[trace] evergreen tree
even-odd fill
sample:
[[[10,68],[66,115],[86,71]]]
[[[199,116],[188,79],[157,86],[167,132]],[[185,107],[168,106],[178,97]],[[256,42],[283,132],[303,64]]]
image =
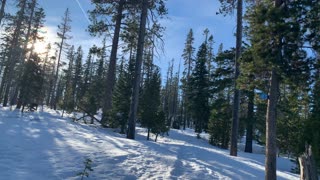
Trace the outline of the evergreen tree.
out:
[[[156,67],[152,67],[152,73],[145,83],[143,89],[141,105],[141,124],[142,126],[147,128],[148,130],[147,140],[149,140],[150,134],[151,129],[155,129],[156,125],[154,121],[156,120],[158,114],[157,114],[160,107],[160,93],[161,83],[159,69]]]
[[[196,60],[195,67],[192,72],[190,79],[189,86],[189,91],[188,95],[190,100],[190,108],[192,115],[193,118],[195,122],[195,132],[199,135],[202,131],[207,129],[207,127],[209,116],[209,106],[208,102],[209,94],[209,88],[208,73],[206,65],[207,61],[207,52],[206,45],[204,42],[200,47],[197,56]]]
[[[232,124],[231,143],[230,150],[230,155],[233,156],[237,156],[237,142],[238,138],[239,120],[240,97],[240,92],[237,85],[237,80],[240,74],[239,64],[241,53],[242,43],[243,23],[242,25],[243,17],[243,0],[219,0],[221,4],[221,8],[219,9],[219,13],[227,14],[233,12],[234,9],[237,9],[237,18],[236,39],[236,46],[235,61],[234,66],[235,64],[235,74],[234,79],[235,77],[234,86],[233,109],[232,113],[233,117]]]
[[[211,113],[208,125],[208,131],[210,135],[209,143],[213,145],[218,146],[222,148],[228,148],[230,138],[231,122],[232,116],[231,93],[233,89],[232,86],[233,82],[234,64],[234,56],[235,52],[234,49],[228,50],[221,52],[223,48],[220,48],[220,52],[216,55],[218,56],[214,59],[217,67],[212,75],[212,79],[211,86],[213,87],[211,90],[212,95],[213,95],[211,107]],[[222,47],[222,45],[219,46]]]
[[[74,86],[72,85],[73,83],[74,66],[75,55],[74,46],[71,46],[71,48],[69,48],[69,50],[67,54],[67,60],[69,61],[68,68],[65,73],[66,74],[65,77],[66,84],[65,91],[63,107],[63,110],[65,110],[70,113],[71,112],[74,110],[74,98],[73,94],[74,90],[73,91]]]
[[[319,120],[320,110],[320,63],[319,58],[318,58],[315,65],[316,69],[316,71],[314,75],[314,85],[312,90],[311,99],[311,105],[310,110],[311,108],[311,113],[306,122],[305,121],[304,134],[304,140],[309,144],[312,146],[313,154],[315,158],[318,168],[320,167],[320,153],[319,149],[320,145],[320,134],[319,132],[320,124]],[[302,153],[303,151],[305,149],[302,149]]]
[[[302,49],[301,44],[303,44],[304,31],[299,23],[304,16],[301,16],[299,6],[294,5],[301,2],[291,2],[285,3],[280,0],[275,0],[274,3],[269,1],[263,1],[253,7],[252,9],[248,14],[248,18],[250,26],[248,32],[250,41],[252,45],[255,57],[255,61],[260,61],[259,64],[263,64],[269,71],[271,75],[270,79],[270,83],[266,122],[266,179],[276,179],[276,111],[278,104],[280,82],[287,80],[296,84],[301,84],[301,82],[306,82],[306,78],[308,78],[308,73],[300,73],[308,71],[308,61],[306,58],[306,52]]]
[[[137,51],[135,67],[135,73],[133,77],[133,86],[131,102],[129,116],[128,125],[127,138],[130,139],[135,139],[135,131],[137,112],[138,108],[139,94],[141,74],[142,57],[143,57],[144,46],[146,30],[146,23],[148,14],[149,0],[143,0],[142,3],[142,7],[140,24],[139,29],[139,36],[137,46]]]
[[[41,91],[43,80],[43,75],[41,69],[40,61],[41,59],[35,54],[26,62],[22,78],[20,96],[20,101],[22,102],[22,106],[23,106],[21,111],[23,112],[26,105],[33,103],[37,103],[40,101],[41,97]]]
[[[121,26],[123,15],[124,7],[127,1],[123,0],[118,1],[120,2],[114,2],[94,1],[94,2],[96,6],[96,9],[91,12],[92,16],[95,20],[92,22],[94,22],[92,26],[90,26],[91,32],[97,33],[96,32],[101,30],[101,24],[105,23],[102,21],[97,22],[97,18],[96,20],[97,15],[103,15],[107,13],[104,13],[109,11],[101,12],[101,4],[106,4],[107,2],[109,6],[106,7],[110,10],[114,8],[116,9],[115,16],[115,26],[111,51],[110,60],[108,67],[105,92],[103,108],[103,111],[102,124],[105,125],[107,121],[107,115],[109,110],[111,110],[112,106],[112,96],[115,83],[116,79],[116,69],[117,53],[120,34]]]
[[[72,81],[73,97],[73,101],[74,107],[77,106],[78,102],[79,102],[81,90],[80,91],[82,79],[82,65],[83,53],[82,48],[83,47],[79,46],[75,54],[74,68],[74,72]]]
[[[112,126],[112,127],[116,127],[120,126],[120,133],[124,134],[125,132],[125,126],[126,128],[129,113],[130,107],[129,103],[127,102],[130,97],[132,92],[132,88],[131,81],[132,81],[130,69],[129,70],[130,65],[127,65],[122,61],[120,68],[119,78],[118,79],[115,88],[113,96],[113,102],[112,117],[113,121],[111,122]]]
[[[7,64],[6,64],[2,82],[1,87],[5,87],[0,89],[3,91],[3,106],[7,106],[8,104],[9,98],[9,94],[13,84],[15,76],[15,70],[17,66],[16,66],[20,59],[20,55],[22,52],[21,46],[22,42],[21,41],[24,34],[25,22],[27,20],[26,16],[27,6],[27,0],[20,0],[17,5],[19,9],[16,14],[16,16],[12,17],[12,23],[9,28],[13,29],[9,32],[12,32],[10,40],[10,46],[8,51]]]
[[[62,23],[59,25],[58,26],[58,30],[57,35],[60,40],[60,42],[56,43],[56,44],[58,48],[57,60],[55,76],[54,84],[52,93],[51,104],[51,108],[52,108],[56,109],[56,105],[59,100],[57,97],[59,96],[57,95],[56,95],[58,91],[57,91],[59,73],[59,69],[61,65],[60,63],[63,50],[69,46],[66,42],[69,39],[71,39],[71,36],[67,34],[71,31],[71,27],[70,25],[71,21],[70,16],[70,12],[68,8],[67,8],[62,19]]]
[[[182,82],[183,100],[184,107],[183,108],[183,129],[185,129],[187,125],[189,127],[191,123],[190,124],[191,117],[189,113],[189,106],[190,108],[189,102],[188,95],[187,97],[188,91],[188,85],[190,80],[190,76],[194,65],[194,54],[195,48],[193,47],[194,39],[193,35],[193,31],[191,28],[187,36],[187,38],[185,44],[185,48],[184,48],[182,56],[184,60],[184,65],[185,67],[183,72],[183,76],[181,82]]]

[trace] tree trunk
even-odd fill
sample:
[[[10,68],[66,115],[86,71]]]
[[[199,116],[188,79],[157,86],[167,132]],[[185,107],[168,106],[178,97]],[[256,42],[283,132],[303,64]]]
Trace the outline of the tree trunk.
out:
[[[157,133],[155,138],[155,142],[157,142],[157,139],[159,134]]]
[[[2,101],[4,95],[5,87],[6,89],[7,80],[6,82],[8,73],[8,67],[5,67],[2,78],[0,88],[0,101]]]
[[[246,136],[245,152],[252,153],[253,134],[254,114],[254,90],[251,90],[248,95],[249,100],[248,103],[247,119]]]
[[[54,110],[56,110],[56,106],[58,98],[57,91],[58,82],[59,70],[61,58],[62,53],[63,49],[63,46],[65,42],[66,36],[66,34],[68,30],[68,14],[69,10],[67,7],[65,14],[65,18],[63,23],[61,41],[59,45],[58,61],[57,61],[55,77],[53,88],[52,95],[52,100],[51,104],[52,104]]]
[[[312,155],[312,151],[311,146],[306,145],[306,152],[302,154],[299,158],[300,170],[300,180],[318,180],[318,178],[316,166],[314,159]]]
[[[25,66],[24,65],[27,52],[28,42],[29,44],[30,34],[32,29],[31,28],[33,20],[36,3],[36,0],[33,0],[30,7],[29,7],[31,10],[29,20],[28,22],[27,33],[25,37],[26,38],[24,43],[22,52],[20,54],[20,59],[19,57],[21,64],[21,72],[25,72],[24,71]],[[22,92],[24,88],[18,83],[16,86],[16,93],[18,93],[18,89],[20,89],[19,100],[18,105],[17,103],[16,109],[20,109],[21,107],[21,103],[25,103],[23,102],[24,96],[23,98],[24,92]],[[19,79],[23,78],[24,74],[25,76],[27,75],[23,73],[23,74],[19,76]],[[14,102],[13,98],[12,97],[10,104],[11,106]],[[31,52],[28,61],[30,61],[30,58],[32,53]]]
[[[135,139],[135,135],[136,117],[138,105],[139,97],[139,88],[141,72],[141,67],[143,55],[146,26],[146,22],[148,13],[148,6],[149,4],[148,0],[143,0],[143,1],[140,24],[139,35],[137,47],[137,53],[135,67],[135,74],[133,78],[133,88],[131,101],[129,117],[128,121],[128,125],[127,138],[130,139]]]
[[[276,158],[277,154],[276,139],[276,110],[278,98],[279,84],[279,78],[275,68],[272,69],[271,78],[271,83],[269,95],[267,111],[266,120],[266,157],[265,168],[266,174],[265,179],[268,180],[273,180],[277,178],[276,173]]]
[[[150,128],[148,128],[147,136],[147,140],[151,139],[150,138]]]
[[[115,84],[115,80],[117,55],[118,46],[120,33],[122,16],[123,16],[123,9],[125,2],[125,0],[120,0],[118,6],[115,28],[113,39],[111,52],[110,56],[110,60],[108,68],[107,78],[106,82],[105,97],[103,111],[102,124],[105,125],[107,120],[107,115],[108,111],[112,108],[112,99],[113,89]]]
[[[237,80],[239,76],[240,72],[239,71],[239,59],[241,55],[242,37],[242,22],[243,0],[238,0],[237,3],[237,23],[236,42],[236,46],[235,65],[235,69],[234,88],[233,111],[232,129],[231,136],[231,140],[230,155],[233,156],[237,156],[237,143],[238,135],[239,117],[240,97],[240,92],[237,86]]]
[[[5,68],[8,68],[8,76],[6,82],[7,83],[6,86],[4,94],[3,107],[7,106],[9,97],[10,87],[11,89],[14,73],[14,69],[18,59],[17,54],[20,54],[16,51],[19,49],[19,41],[21,33],[21,28],[23,20],[25,14],[25,10],[27,5],[27,1],[25,0],[23,0],[22,3],[21,9],[19,11],[17,23],[15,30],[14,29],[12,44],[9,51],[8,58],[8,66]]]
[[[266,151],[265,170],[266,174],[265,175],[265,179],[268,180],[273,180],[277,178],[276,173],[276,159],[277,155],[276,136],[276,109],[278,100],[279,92],[279,88],[280,82],[278,73],[276,67],[273,67],[272,70],[271,75],[269,95],[267,108],[266,121]],[[279,9],[283,2],[282,0],[275,0],[275,7]],[[280,51],[277,58],[278,58],[278,62],[281,62],[281,47],[274,47],[277,48],[279,52]]]
[[[0,16],[0,26],[3,18],[4,18],[5,12],[6,0],[2,0],[1,3]]]

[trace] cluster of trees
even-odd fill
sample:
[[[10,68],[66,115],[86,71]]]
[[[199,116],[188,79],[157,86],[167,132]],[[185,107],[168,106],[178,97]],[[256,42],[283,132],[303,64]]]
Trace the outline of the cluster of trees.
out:
[[[305,143],[311,144],[318,164],[320,164],[320,136],[319,132],[320,96],[320,74],[319,65],[320,37],[319,33],[320,21],[319,15],[320,5],[317,0],[286,1],[280,0],[270,0],[248,1],[245,14],[243,16],[243,0],[231,1],[220,0],[222,5],[219,13],[226,14],[237,9],[237,42],[235,47],[224,50],[222,43],[214,53],[214,38],[206,28],[204,32],[204,40],[197,50],[194,46],[194,35],[192,29],[188,33],[182,55],[183,61],[182,72],[174,72],[174,59],[169,64],[165,80],[161,82],[160,68],[154,64],[153,59],[163,46],[162,37],[164,30],[159,21],[167,15],[165,0],[142,0],[138,1],[126,0],[113,1],[103,0],[92,0],[94,9],[90,11],[91,23],[88,30],[92,36],[104,37],[100,46],[95,45],[87,50],[67,44],[71,38],[70,13],[67,8],[58,27],[57,36],[59,40],[54,46],[48,45],[44,54],[38,54],[35,49],[35,44],[43,38],[40,30],[44,25],[45,11],[37,5],[37,0],[16,0],[16,13],[5,12],[6,0],[2,0],[0,11],[1,34],[0,55],[0,101],[3,106],[14,105],[23,111],[26,105],[36,103],[69,112],[80,111],[84,113],[84,117],[90,117],[92,123],[96,120],[106,127],[119,128],[121,133],[127,133],[127,138],[134,139],[137,121],[148,130],[148,140],[151,132],[157,136],[171,128],[194,128],[198,136],[204,131],[210,134],[209,143],[222,148],[230,148],[230,155],[237,156],[237,140],[241,137],[246,136],[245,152],[252,152],[253,139],[267,145],[266,179],[276,179],[276,155],[282,153],[296,157],[304,151]],[[99,109],[102,109],[102,119],[95,117]],[[109,38],[112,42],[111,47],[106,43]],[[247,23],[243,30],[243,18]],[[83,58],[85,50],[89,56]],[[246,39],[243,43],[242,33]]]
[[[90,23],[88,30],[92,36],[103,37],[102,46],[93,45],[88,51],[70,44],[71,35],[71,21],[69,8],[66,10],[58,27],[57,36],[58,42],[48,45],[44,54],[39,54],[35,48],[35,44],[41,41],[45,34],[41,33],[45,18],[44,10],[40,8],[36,0],[15,0],[15,7],[9,7],[17,11],[5,12],[6,1],[1,1],[0,17],[2,29],[1,36],[1,48],[0,73],[1,77],[0,94],[0,100],[3,107],[17,105],[16,108],[24,111],[24,107],[35,103],[48,106],[54,109],[58,108],[69,113],[75,111],[80,111],[84,113],[83,118],[90,117],[92,123],[96,120],[104,126],[115,128],[120,127],[120,133],[127,133],[128,137],[134,139],[136,122],[138,120],[142,126],[147,127],[148,131],[157,135],[168,130],[166,124],[162,101],[161,80],[160,70],[153,62],[154,55],[162,46],[162,35],[164,28],[160,25],[159,20],[167,15],[167,11],[164,0],[157,0],[129,1],[125,0],[115,1],[103,1],[93,0],[94,9],[90,11]],[[101,120],[95,117],[99,108],[103,111]],[[106,44],[108,38],[112,38],[112,46]],[[84,50],[88,56],[84,59]],[[111,54],[106,53],[110,48]],[[149,104],[153,104],[151,108]]]

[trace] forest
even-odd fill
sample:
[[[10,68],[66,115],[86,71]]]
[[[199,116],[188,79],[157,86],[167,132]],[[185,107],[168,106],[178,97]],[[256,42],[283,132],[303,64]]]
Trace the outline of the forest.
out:
[[[225,49],[222,43],[216,42],[212,32],[203,28],[203,37],[195,37],[193,29],[188,28],[179,67],[174,67],[176,60],[168,60],[169,64],[166,74],[161,74],[161,67],[155,63],[155,59],[166,44],[163,37],[166,29],[161,23],[170,12],[166,5],[167,0],[91,0],[92,8],[88,13],[90,24],[86,30],[91,36],[100,38],[102,42],[88,49],[70,44],[72,30],[70,12],[68,7],[60,18],[56,34],[58,41],[47,44],[45,53],[37,53],[36,48],[37,43],[43,40],[46,34],[42,32],[46,19],[46,13],[36,0],[1,0],[0,15],[0,99],[1,107],[10,107],[23,112],[40,110],[44,107],[62,111],[61,117],[75,112],[82,113],[81,117],[73,117],[74,121],[82,121],[88,124],[98,123],[104,128],[111,128],[131,139],[135,139],[137,126],[147,129],[147,141],[153,133],[157,142],[158,136],[166,135],[170,129],[194,129],[199,139],[202,132],[209,133],[209,144],[224,149],[230,149],[230,156],[237,156],[239,139],[245,137],[245,152],[251,153],[254,140],[266,147],[265,178],[269,180],[277,179],[276,172],[276,161],[278,156],[286,156],[299,164],[295,171],[299,173],[305,155],[313,157],[311,179],[317,179],[317,169],[320,165],[320,2],[316,0],[218,0],[220,7],[217,16],[236,16],[235,41],[234,47]],[[199,47],[195,47],[195,38],[204,39]],[[214,49],[214,43],[220,44],[218,50]]]

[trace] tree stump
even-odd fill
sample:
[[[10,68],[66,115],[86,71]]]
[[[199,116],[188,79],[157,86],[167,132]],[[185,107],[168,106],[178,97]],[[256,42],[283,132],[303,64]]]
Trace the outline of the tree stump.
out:
[[[300,180],[318,180],[318,178],[316,166],[315,161],[312,155],[312,149],[310,145],[306,145],[306,151],[299,157],[300,171]]]

